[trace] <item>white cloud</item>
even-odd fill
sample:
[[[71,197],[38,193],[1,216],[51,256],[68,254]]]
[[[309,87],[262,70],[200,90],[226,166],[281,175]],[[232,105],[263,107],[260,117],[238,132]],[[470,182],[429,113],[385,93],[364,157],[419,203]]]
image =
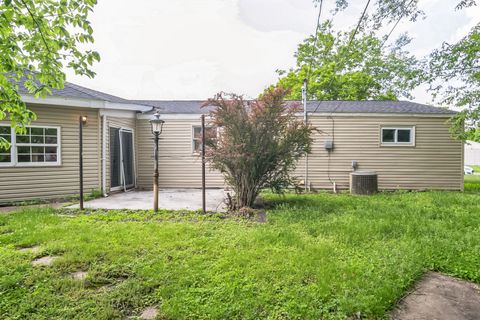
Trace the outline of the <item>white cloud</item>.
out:
[[[100,52],[102,61],[94,66],[97,76],[93,79],[75,76],[68,70],[68,81],[131,99],[205,99],[220,91],[243,93],[253,97],[276,80],[275,69],[286,69],[294,65],[293,55],[299,42],[314,31],[317,11],[312,0],[180,0],[170,1],[138,0],[134,2],[125,0],[101,0],[97,6],[92,17],[96,50]],[[414,24],[407,21],[401,23],[395,33],[407,31],[415,38],[411,45],[411,51],[418,55],[426,54],[445,40],[454,40],[465,34],[473,24],[480,20],[480,12],[477,7],[455,13],[450,0],[427,0],[420,2],[429,17]],[[345,28],[355,24],[363,7],[363,2],[354,1],[349,9],[335,18],[335,26]],[[323,18],[330,15],[331,4],[325,2]],[[419,101],[427,101],[428,96],[420,92]]]

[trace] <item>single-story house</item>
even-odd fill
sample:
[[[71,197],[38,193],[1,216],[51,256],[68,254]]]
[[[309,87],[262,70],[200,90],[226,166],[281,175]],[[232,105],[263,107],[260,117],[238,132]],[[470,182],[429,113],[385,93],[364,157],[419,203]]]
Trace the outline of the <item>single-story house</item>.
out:
[[[53,95],[42,99],[37,99],[23,92],[24,100],[38,118],[28,127],[26,135],[15,135],[8,120],[0,121],[0,135],[12,143],[10,150],[0,150],[0,203],[46,198],[58,198],[79,193],[79,116],[87,116],[87,122],[84,128],[84,191],[101,190],[104,194],[133,188],[151,190],[153,170],[153,142],[149,121],[157,108],[165,122],[160,141],[159,154],[160,188],[197,188],[201,186],[201,161],[198,154],[201,115],[209,112],[208,108],[201,108],[203,101],[167,101],[127,100],[66,82],[63,90],[53,90]],[[308,101],[307,108],[309,121],[321,131],[315,134],[313,152],[308,158],[308,184],[315,189],[332,188],[333,183],[340,189],[348,189],[352,163],[358,170],[365,169],[377,171],[379,189],[430,189],[463,190],[463,143],[451,138],[447,121],[454,113],[450,110],[406,101]],[[207,188],[224,187],[224,182],[220,173],[207,170]],[[297,174],[301,181],[305,176],[305,160],[298,164]]]

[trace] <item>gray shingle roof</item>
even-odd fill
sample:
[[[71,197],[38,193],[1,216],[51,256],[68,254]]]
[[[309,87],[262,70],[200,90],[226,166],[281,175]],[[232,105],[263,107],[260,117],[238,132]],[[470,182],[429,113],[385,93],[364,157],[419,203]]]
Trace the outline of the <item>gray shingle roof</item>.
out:
[[[308,101],[307,106],[308,113],[376,113],[401,114],[405,113],[412,114],[455,114],[455,112],[446,108],[441,108],[413,102],[405,101],[378,101],[367,100],[363,101]],[[174,101],[156,100],[135,100],[131,103],[138,103],[150,105],[159,109],[161,113],[170,114],[196,114],[207,113],[212,109],[208,107],[200,108],[205,101],[196,100],[187,100],[183,101],[179,100]],[[289,103],[300,103],[295,101],[289,101]]]
[[[52,89],[52,96],[70,98],[74,98],[95,100],[106,101],[114,103],[122,103],[129,104],[133,102],[129,101],[120,97],[108,94],[77,85],[66,81],[62,90]],[[24,83],[27,77],[22,77],[19,82],[19,92],[22,94],[29,94],[28,90],[25,88]]]
[[[446,108],[442,108],[408,101],[384,101],[365,100],[361,101],[309,101],[307,104],[307,109],[309,112],[328,113],[332,112],[337,113],[401,113],[424,114],[455,114],[455,112]]]
[[[441,108],[413,102],[405,101],[380,101],[367,100],[363,101],[308,101],[307,106],[307,110],[311,113],[360,113],[417,114],[455,114],[455,112],[446,108]],[[53,89],[52,92],[53,96],[70,98],[89,99],[104,101],[115,103],[132,104],[154,107],[160,109],[160,113],[171,114],[198,114],[207,113],[213,108],[209,107],[200,107],[206,102],[202,100],[130,100],[80,86],[66,81],[64,89],[59,90]],[[23,84],[26,78],[22,78],[19,84],[20,93],[25,94],[29,94]],[[287,103],[299,103],[294,101],[290,101]]]

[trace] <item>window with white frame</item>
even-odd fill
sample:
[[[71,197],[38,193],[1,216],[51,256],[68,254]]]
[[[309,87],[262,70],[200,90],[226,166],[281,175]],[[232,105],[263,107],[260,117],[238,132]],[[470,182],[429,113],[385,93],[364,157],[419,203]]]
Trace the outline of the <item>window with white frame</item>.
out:
[[[415,142],[415,127],[381,127],[381,144],[388,146],[390,145],[395,146],[402,146],[400,145],[409,146],[413,146]]]
[[[12,127],[4,125],[0,126],[0,165],[9,165],[12,163],[13,157],[13,148],[11,147],[12,137],[11,132],[11,128]]]
[[[59,164],[60,162],[60,129],[57,127],[27,127],[25,132],[21,134],[16,134],[15,142],[16,160],[17,164]]]
[[[197,154],[201,152],[202,146],[202,130],[201,126],[194,126],[193,129],[193,138],[192,145],[193,153]],[[207,144],[213,142],[217,141],[217,128],[213,127],[205,127],[205,131],[206,141]]]

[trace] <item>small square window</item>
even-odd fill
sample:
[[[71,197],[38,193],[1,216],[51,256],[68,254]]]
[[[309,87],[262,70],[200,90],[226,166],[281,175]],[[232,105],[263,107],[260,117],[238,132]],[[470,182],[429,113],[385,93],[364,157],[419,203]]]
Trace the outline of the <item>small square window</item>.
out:
[[[394,127],[390,128],[381,128],[381,144],[387,146],[414,146],[414,127],[399,127],[397,128]]]
[[[197,126],[193,127],[193,143],[192,145],[194,154],[195,153],[200,153],[202,148],[202,129],[200,126]],[[217,128],[215,127],[207,127],[205,128],[206,144],[214,142],[215,143],[217,139]]]

